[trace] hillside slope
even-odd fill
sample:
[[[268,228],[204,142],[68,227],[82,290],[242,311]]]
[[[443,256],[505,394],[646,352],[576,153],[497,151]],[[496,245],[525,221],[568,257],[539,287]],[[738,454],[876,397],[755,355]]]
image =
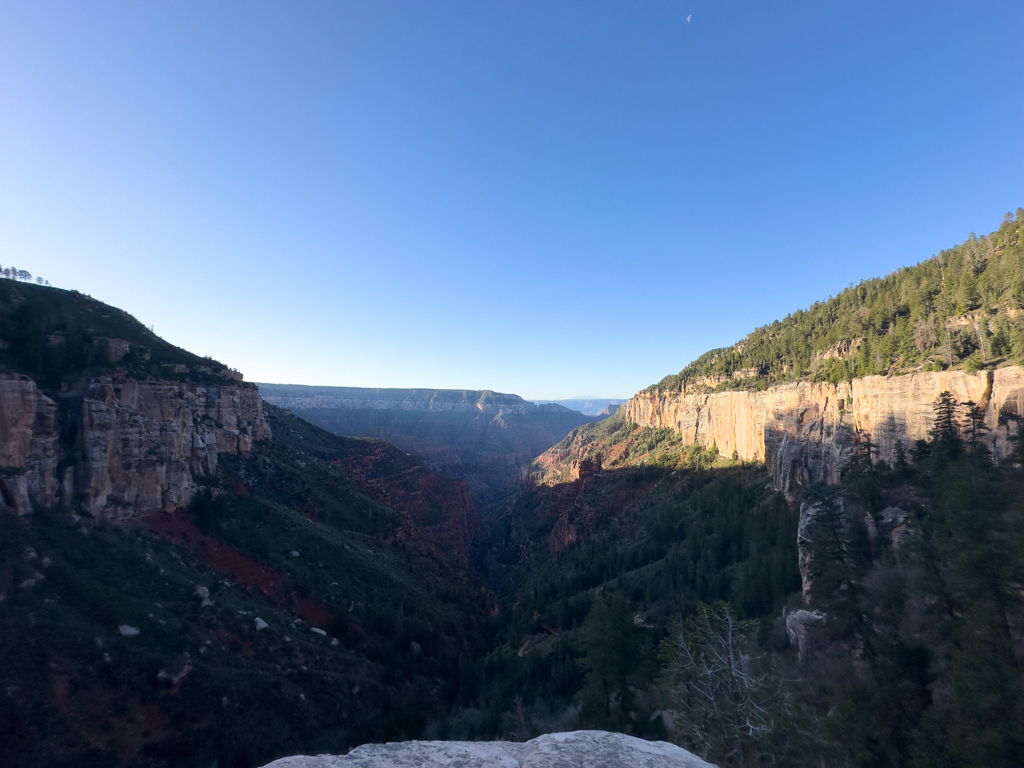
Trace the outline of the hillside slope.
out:
[[[362,742],[415,736],[460,697],[459,665],[485,652],[494,602],[468,572],[469,544],[479,523],[465,483],[436,475],[418,460],[383,441],[340,437],[262,402],[254,385],[241,384],[240,375],[164,344],[124,313],[78,294],[0,281],[0,319],[7,367],[0,371],[0,657],[4,695],[0,700],[0,764],[7,766],[89,765],[128,766],[257,765],[296,751],[344,751]],[[57,333],[75,341],[51,342]]]
[[[899,450],[906,454],[916,442],[927,438],[933,426],[932,404],[940,393],[948,390],[966,408],[979,407],[985,433],[983,439],[996,459],[1011,453],[1024,412],[1024,370],[1017,364],[1024,359],[1024,209],[989,236],[970,240],[933,258],[880,279],[869,280],[752,333],[731,348],[707,352],[680,372],[638,393],[618,409],[627,422],[655,429],[669,428],[681,436],[685,445],[697,445],[745,460],[765,462],[776,488],[793,500],[809,485],[837,483],[844,465],[868,444],[877,458],[892,464]]]
[[[866,280],[808,308],[758,329],[731,347],[709,351],[675,375],[668,376],[647,391],[709,391],[725,389],[755,389],[790,381],[825,381],[836,383],[858,377],[954,368],[972,371],[1013,361],[1024,362],[1024,240],[1024,209],[1019,209],[1015,218],[1009,215],[999,230],[977,239],[973,234],[966,242],[909,268],[905,267],[885,277]]]
[[[512,603],[501,630],[505,645],[487,656],[494,673],[481,683],[494,701],[506,702],[505,720],[529,735],[543,728],[596,727],[669,738],[724,766],[1015,766],[1022,748],[1018,725],[1024,706],[1024,608],[1019,589],[1024,569],[1020,422],[1024,417],[1024,370],[1018,364],[1024,332],[1020,215],[989,237],[972,241],[925,264],[873,281],[758,331],[730,350],[717,350],[631,399],[605,422],[581,426],[534,461],[514,496],[489,510],[488,546],[480,567]],[[732,673],[714,661],[741,658]]]
[[[817,487],[797,506],[772,489],[764,465],[723,458],[717,451],[686,444],[674,430],[631,425],[619,416],[577,430],[533,463],[534,473],[492,525],[497,534],[484,567],[496,585],[509,596],[499,647],[488,654],[480,684],[491,711],[466,710],[452,721],[471,735],[496,722],[523,736],[570,727],[613,729],[650,738],[668,738],[723,766],[876,766],[916,768],[1019,765],[1024,694],[1024,606],[1019,589],[1024,573],[1024,474],[1020,444],[1006,461],[997,463],[967,423],[961,428],[952,402],[930,436],[893,467],[871,462],[865,450],[847,464],[838,485]]]
[[[383,438],[424,461],[434,471],[467,481],[477,502],[488,503],[513,491],[521,467],[564,437],[574,427],[597,420],[555,404],[536,405],[515,395],[481,391],[410,389],[376,389],[259,384],[265,401],[286,409],[323,428],[341,435]]]

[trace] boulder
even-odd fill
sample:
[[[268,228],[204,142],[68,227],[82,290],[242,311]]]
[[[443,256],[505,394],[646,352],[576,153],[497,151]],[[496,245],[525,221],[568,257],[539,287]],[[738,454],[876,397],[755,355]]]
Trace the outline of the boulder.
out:
[[[900,549],[910,540],[913,534],[910,528],[909,514],[899,507],[891,506],[882,511],[880,515],[880,532],[889,537],[895,549]]]
[[[682,748],[665,742],[652,742],[621,734],[598,731],[577,731],[544,735],[524,743],[501,742],[417,741],[362,745],[345,756],[322,755],[317,757],[299,756],[283,758],[270,764],[265,768],[428,768],[444,766],[459,766],[463,768],[716,768]]]

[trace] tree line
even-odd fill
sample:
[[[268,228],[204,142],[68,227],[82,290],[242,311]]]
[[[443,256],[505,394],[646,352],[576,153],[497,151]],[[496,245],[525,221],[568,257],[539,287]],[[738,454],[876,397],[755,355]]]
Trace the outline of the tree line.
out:
[[[1007,362],[1024,362],[1024,246],[1021,239],[1024,209],[1019,209],[1015,215],[1007,213],[1001,228],[987,236],[977,237],[972,233],[967,241],[914,266],[903,268],[885,277],[866,280],[806,309],[760,328],[732,347],[713,350],[701,356],[678,374],[664,378],[655,388],[673,390],[702,381],[715,388],[762,388],[775,383],[802,380],[837,382],[867,375],[961,368],[973,371]]]

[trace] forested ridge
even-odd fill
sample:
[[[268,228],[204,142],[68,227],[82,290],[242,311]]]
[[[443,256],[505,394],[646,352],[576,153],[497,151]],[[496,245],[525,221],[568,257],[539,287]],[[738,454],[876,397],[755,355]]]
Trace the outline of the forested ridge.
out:
[[[865,280],[831,297],[756,330],[731,347],[708,351],[675,375],[669,376],[650,389],[673,390],[698,387],[713,389],[759,389],[775,383],[802,380],[837,382],[867,375],[964,368],[971,371],[1024,360],[1024,209],[1018,209],[1016,216],[1007,214],[1001,227],[987,236],[970,236],[966,242],[913,266],[902,268],[884,277]]]

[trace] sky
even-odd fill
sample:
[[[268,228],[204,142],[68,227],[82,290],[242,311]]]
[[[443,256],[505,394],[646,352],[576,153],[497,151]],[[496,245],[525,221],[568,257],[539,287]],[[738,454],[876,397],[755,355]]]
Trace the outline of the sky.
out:
[[[995,228],[1024,202],[1024,9],[1018,0],[981,3],[679,0],[474,0],[45,2],[0,0],[0,265],[18,267],[127,310],[165,339],[243,371],[253,381],[349,386],[491,389],[532,398],[627,397],[715,348],[866,278],[882,275]]]

